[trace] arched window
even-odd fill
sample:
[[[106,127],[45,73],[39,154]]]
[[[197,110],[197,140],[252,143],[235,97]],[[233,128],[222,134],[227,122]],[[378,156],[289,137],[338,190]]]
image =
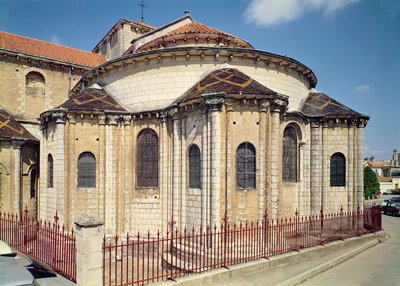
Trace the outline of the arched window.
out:
[[[52,188],[53,186],[53,158],[51,154],[48,154],[48,159],[47,179],[47,186],[48,188]]]
[[[256,154],[254,146],[248,142],[244,142],[239,145],[237,149],[236,156],[236,184],[237,188],[250,189],[256,187]]]
[[[194,145],[191,145],[188,152],[189,158],[189,188],[201,188],[201,155],[199,147],[197,145],[193,144]]]
[[[335,153],[331,156],[330,161],[330,185],[333,186],[345,186],[346,176],[346,161],[345,156],[341,153]]]
[[[283,136],[282,149],[283,147],[282,154],[282,177],[283,181],[290,182],[297,182],[297,168],[298,164],[297,145],[297,135],[296,130],[292,127],[287,127],[284,132]]]
[[[30,178],[30,198],[35,198],[36,194],[37,186],[37,171],[36,169],[32,169],[31,171]]]
[[[137,187],[158,187],[158,137],[155,131],[148,128],[141,131],[138,136],[137,141],[137,162],[136,166],[137,170]]]
[[[84,152],[79,155],[78,160],[77,184],[78,187],[83,188],[92,188],[96,187],[96,161],[95,157],[92,153],[88,152]]]
[[[26,76],[26,95],[35,97],[38,96],[44,97],[45,93],[45,79],[41,73],[32,71],[34,72],[29,72]]]

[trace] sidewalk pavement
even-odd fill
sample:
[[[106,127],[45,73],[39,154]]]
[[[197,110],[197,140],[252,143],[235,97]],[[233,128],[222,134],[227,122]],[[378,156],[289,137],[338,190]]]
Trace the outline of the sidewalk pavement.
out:
[[[385,233],[382,231],[375,234],[371,234],[360,237],[351,238],[344,241],[338,241],[327,244],[323,246],[318,246],[273,257],[267,260],[260,260],[230,267],[230,269],[220,269],[213,271],[207,272],[197,275],[180,278],[175,282],[168,281],[160,284],[172,286],[176,285],[183,286],[206,285],[231,286],[253,286],[258,285],[269,286],[275,285],[282,286],[297,285],[306,280],[358,254],[367,249],[376,245],[387,238]]]

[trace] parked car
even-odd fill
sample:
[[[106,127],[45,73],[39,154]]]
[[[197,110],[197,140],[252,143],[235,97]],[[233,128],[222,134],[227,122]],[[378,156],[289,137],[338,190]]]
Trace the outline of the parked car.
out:
[[[400,197],[392,197],[392,198],[388,200],[391,202],[396,203],[400,203]]]
[[[400,203],[394,202],[389,202],[387,203],[381,207],[381,209],[384,214],[388,214],[397,215],[400,213]]]
[[[25,285],[34,286],[34,277],[29,270],[28,270],[23,266],[17,263],[14,257],[0,255],[0,285],[5,286]]]
[[[46,278],[51,277],[57,277],[56,273],[50,268],[41,262],[27,256],[19,252],[14,250],[7,244],[3,241],[0,240],[0,257],[5,261],[4,263],[16,265],[20,269],[21,267],[26,270],[31,274],[34,279]],[[30,284],[20,284],[23,285],[32,285]],[[1,281],[0,279],[0,285],[3,285]],[[13,284],[16,285],[21,285],[19,284]]]

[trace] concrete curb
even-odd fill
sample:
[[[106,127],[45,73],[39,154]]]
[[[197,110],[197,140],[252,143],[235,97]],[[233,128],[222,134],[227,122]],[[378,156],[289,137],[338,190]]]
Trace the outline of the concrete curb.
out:
[[[352,250],[348,253],[339,256],[314,268],[304,272],[276,285],[277,286],[290,286],[297,285],[335,266],[368,249],[378,244],[379,244],[379,240],[374,240],[369,242],[368,242],[357,248]]]
[[[230,279],[238,278],[261,271],[270,269],[275,267],[300,261],[304,259],[310,259],[317,258],[321,256],[331,254],[341,250],[349,249],[348,252],[305,272],[299,274],[277,284],[283,286],[296,285],[350,258],[367,249],[376,245],[380,242],[387,239],[385,232],[381,231],[377,233],[369,234],[359,237],[355,237],[342,241],[337,241],[329,243],[323,246],[317,246],[301,250],[298,252],[292,252],[272,257],[267,260],[259,260],[233,266],[228,269],[219,269],[190,276],[178,278],[176,282],[170,281],[166,281],[156,284],[176,286],[174,285],[185,286],[210,285],[218,283],[225,282]]]

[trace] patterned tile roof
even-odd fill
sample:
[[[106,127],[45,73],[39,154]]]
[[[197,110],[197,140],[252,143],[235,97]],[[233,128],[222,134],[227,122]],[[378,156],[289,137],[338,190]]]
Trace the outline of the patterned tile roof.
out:
[[[0,138],[5,139],[12,139],[10,138],[23,139],[27,140],[40,141],[36,138],[18,122],[17,122],[15,118],[6,111],[0,107]]]
[[[33,55],[49,58],[69,63],[72,63],[90,67],[95,67],[106,61],[106,58],[102,55],[86,51],[76,49],[31,38],[0,31],[0,49],[4,49],[23,53]]]
[[[301,110],[305,115],[310,116],[333,117],[343,118],[352,117],[363,117],[363,115],[349,108],[326,95],[322,93],[312,92],[307,98]]]
[[[223,69],[215,70],[198,82],[176,101],[176,103],[180,103],[190,101],[199,98],[204,94],[224,92],[228,95],[241,95],[245,94],[258,95],[262,95],[262,97],[276,95],[276,92],[259,83],[237,69],[229,68],[225,68]]]
[[[176,45],[182,41],[186,42],[189,39],[197,41],[195,42],[204,41],[214,41],[220,45],[231,47],[253,49],[253,47],[247,42],[237,37],[216,29],[198,22],[192,22],[177,28],[171,31],[165,35],[161,37],[155,39],[145,44],[139,48],[136,52],[140,52],[148,50],[153,50],[159,48],[159,46],[165,47],[172,46]],[[128,49],[125,53],[126,54],[132,53],[132,49]]]
[[[64,108],[70,110],[92,110],[103,111],[107,110],[114,111],[126,111],[122,106],[118,104],[112,96],[103,89],[91,88],[87,88],[82,91],[69,99],[57,108]]]

